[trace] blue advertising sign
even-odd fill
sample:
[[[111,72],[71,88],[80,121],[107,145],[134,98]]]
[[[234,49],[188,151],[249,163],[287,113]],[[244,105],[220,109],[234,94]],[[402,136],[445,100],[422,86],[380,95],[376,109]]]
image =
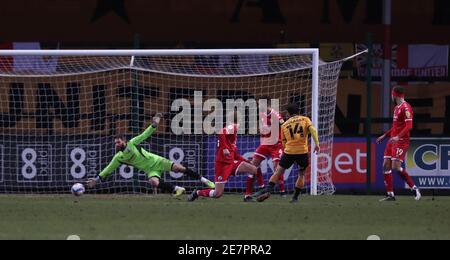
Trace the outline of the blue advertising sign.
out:
[[[406,167],[408,172],[412,177],[419,188],[439,189],[450,189],[450,173],[449,169],[450,163],[450,138],[418,138],[411,140],[411,144],[406,159]]]

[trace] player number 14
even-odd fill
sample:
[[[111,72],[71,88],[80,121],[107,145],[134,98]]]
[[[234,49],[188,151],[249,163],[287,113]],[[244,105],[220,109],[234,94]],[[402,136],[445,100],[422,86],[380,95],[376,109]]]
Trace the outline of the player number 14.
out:
[[[291,127],[293,126],[289,126],[288,128],[290,132],[292,139],[296,139],[295,138],[296,135],[300,135],[303,139],[304,137],[304,131],[303,127],[299,124],[296,124],[294,128]]]

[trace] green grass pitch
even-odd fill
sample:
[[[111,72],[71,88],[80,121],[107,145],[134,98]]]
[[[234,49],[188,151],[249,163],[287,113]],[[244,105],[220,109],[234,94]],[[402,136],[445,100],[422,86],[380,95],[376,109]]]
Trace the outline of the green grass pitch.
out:
[[[450,197],[426,198],[418,203],[411,197],[399,197],[396,203],[378,203],[379,197],[363,196],[304,197],[300,203],[293,205],[288,200],[276,196],[263,203],[243,203],[240,196],[229,195],[219,200],[200,200],[192,204],[166,196],[121,196],[84,196],[77,201],[73,196],[0,196],[0,239],[49,239],[64,240],[70,235],[78,235],[83,239],[158,239],[207,240],[211,239],[228,240],[335,239],[348,239],[365,240],[370,235],[377,235],[384,239],[450,239]]]

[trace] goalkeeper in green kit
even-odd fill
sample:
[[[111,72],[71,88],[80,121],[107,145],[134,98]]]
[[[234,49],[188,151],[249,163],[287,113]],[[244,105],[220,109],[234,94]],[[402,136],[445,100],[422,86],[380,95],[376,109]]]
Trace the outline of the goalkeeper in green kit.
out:
[[[115,139],[116,148],[118,152],[114,157],[111,162],[96,178],[88,180],[87,185],[89,188],[93,188],[99,183],[106,180],[115,170],[123,164],[132,166],[146,173],[150,183],[154,189],[158,189],[170,193],[174,193],[177,198],[186,192],[185,188],[176,186],[162,181],[162,175],[166,172],[184,173],[186,175],[194,179],[198,179],[209,187],[213,189],[215,188],[215,184],[197,173],[190,169],[147,151],[139,145],[151,136],[156,130],[158,125],[162,118],[162,114],[157,114],[153,119],[153,123],[140,135],[127,142],[123,136],[117,136]]]

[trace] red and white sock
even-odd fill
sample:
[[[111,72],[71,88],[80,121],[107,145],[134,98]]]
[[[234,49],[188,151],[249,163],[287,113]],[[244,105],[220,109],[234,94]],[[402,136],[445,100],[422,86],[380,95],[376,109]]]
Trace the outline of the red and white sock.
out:
[[[261,188],[265,186],[265,183],[263,174],[261,168],[258,168],[258,171],[256,176],[257,178],[258,187]]]
[[[402,168],[401,172],[399,172],[400,177],[406,182],[411,189],[416,190],[417,188],[414,182],[410,176],[406,171],[406,169]]]
[[[255,176],[251,175],[250,175],[247,177],[245,197],[246,196],[248,196],[252,195],[253,191],[254,184],[255,180]],[[261,168],[258,168],[257,175],[256,173],[256,178],[258,185],[259,188],[264,188],[265,185],[264,180],[264,176],[263,176]]]
[[[389,196],[394,196],[393,179],[392,171],[389,171],[384,173],[384,180],[387,192]]]
[[[246,187],[245,197],[246,196],[250,196],[253,192],[254,180],[255,180],[254,176],[247,176]]]
[[[215,190],[209,189],[204,189],[206,190],[201,190],[197,191],[197,195],[200,197],[205,197],[214,198]]]

